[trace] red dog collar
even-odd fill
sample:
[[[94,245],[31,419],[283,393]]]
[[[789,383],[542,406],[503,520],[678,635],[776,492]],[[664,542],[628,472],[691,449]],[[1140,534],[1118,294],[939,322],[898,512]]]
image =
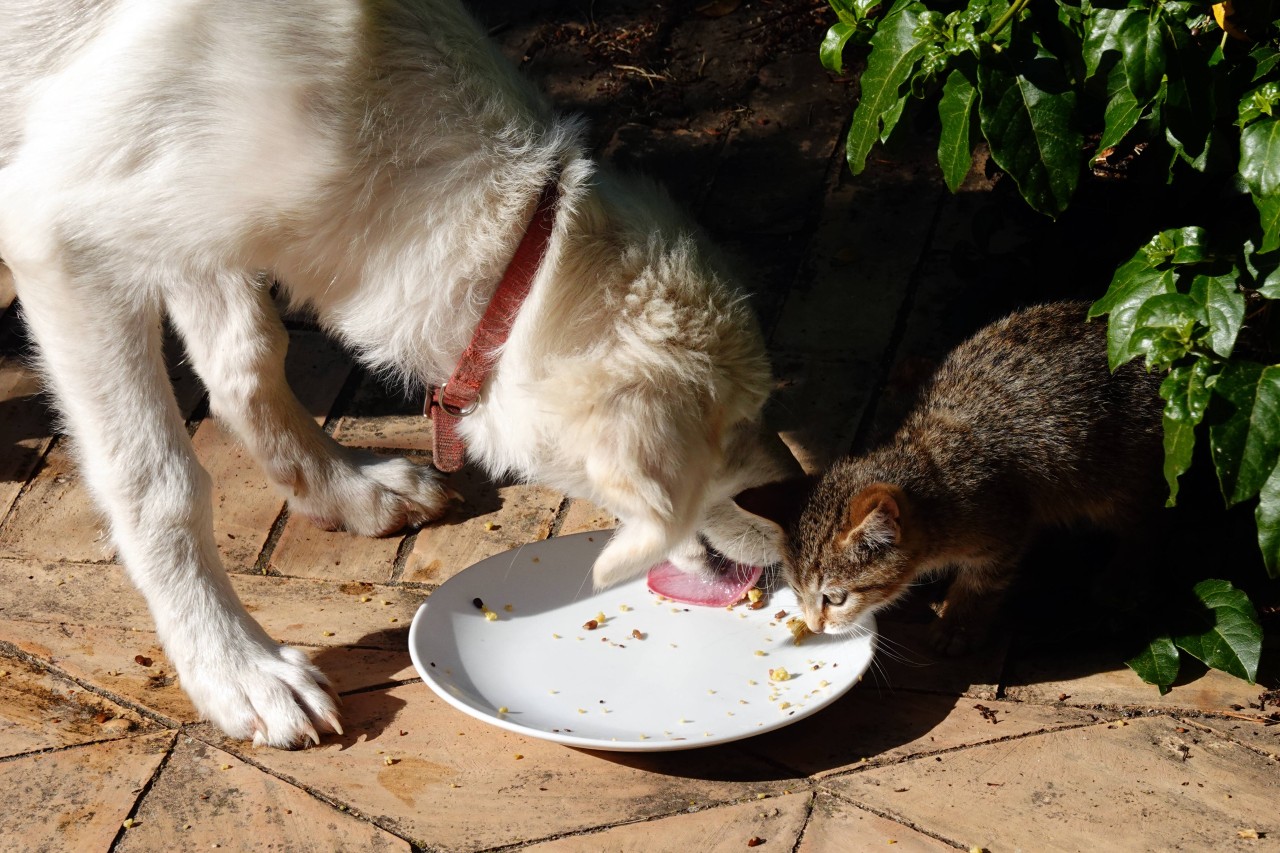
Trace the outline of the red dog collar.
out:
[[[424,414],[433,420],[433,464],[439,470],[447,473],[459,470],[465,463],[466,445],[457,431],[457,422],[475,410],[480,400],[480,389],[494,365],[496,351],[507,339],[518,312],[527,295],[546,251],[553,228],[560,192],[558,171],[544,187],[532,218],[468,345],[453,373],[444,385],[429,388]]]

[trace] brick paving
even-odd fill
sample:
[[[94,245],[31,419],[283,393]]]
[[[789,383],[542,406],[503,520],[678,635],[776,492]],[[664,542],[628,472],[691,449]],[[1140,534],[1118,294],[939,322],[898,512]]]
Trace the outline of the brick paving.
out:
[[[370,540],[318,530],[292,516],[242,450],[207,416],[200,387],[174,358],[174,379],[199,457],[214,476],[217,540],[239,595],[272,636],[308,650],[343,694],[345,735],[300,752],[274,751],[228,740],[196,719],[156,641],[146,609],[127,582],[32,375],[7,273],[0,265],[0,779],[9,793],[0,817],[0,849],[99,851],[207,850],[732,851],[758,838],[762,850],[1019,850],[1274,849],[1279,846],[1280,726],[1267,726],[1252,705],[1262,689],[1213,673],[1191,678],[1163,697],[1138,681],[1106,646],[1074,653],[1049,649],[1018,622],[989,649],[958,661],[937,660],[924,642],[923,607],[907,607],[884,621],[885,647],[873,676],[819,715],[769,735],[694,752],[629,756],[578,751],[487,727],[440,702],[416,677],[406,650],[407,626],[418,605],[436,586],[481,558],[525,542],[613,525],[601,510],[543,487],[490,481],[468,469],[453,479],[469,503],[445,523],[407,536]],[[857,83],[823,72],[814,52],[826,18],[823,4],[785,0],[657,7],[632,0],[602,0],[587,7],[542,0],[532,4],[488,4],[480,10],[507,52],[563,106],[588,115],[602,155],[662,179],[739,261],[771,343],[779,385],[769,417],[810,471],[884,433],[909,397],[911,377],[994,311],[1055,292],[1014,293],[1020,269],[1001,272],[998,252],[987,251],[975,274],[959,275],[994,193],[978,169],[957,197],[945,194],[928,151],[912,147],[880,157],[856,180],[843,168],[839,138],[853,105]],[[332,434],[349,445],[422,458],[431,444],[417,404],[379,386],[303,320],[291,322],[290,374],[301,399]],[[1267,648],[1261,682],[1276,687],[1275,648]]]

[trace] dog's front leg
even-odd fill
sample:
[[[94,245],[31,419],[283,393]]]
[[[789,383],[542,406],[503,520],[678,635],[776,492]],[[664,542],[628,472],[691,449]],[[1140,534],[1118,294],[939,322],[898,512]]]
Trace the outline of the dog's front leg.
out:
[[[244,610],[223,570],[214,540],[209,478],[196,459],[174,398],[161,352],[160,313],[141,286],[129,290],[83,274],[74,279],[61,271],[61,262],[29,263],[10,257],[25,316],[39,345],[41,358],[76,446],[86,480],[107,514],[114,542],[132,579],[147,600],[161,640],[185,690],[201,715],[230,735],[284,748],[319,740],[317,730],[341,731],[336,714],[336,700],[325,678],[300,651],[274,642]]]
[[[166,304],[171,318],[182,334],[195,367],[208,388],[213,413],[228,422],[276,485],[288,496],[291,510],[306,516],[324,529],[342,529],[368,536],[386,535],[439,518],[454,493],[444,485],[441,475],[434,468],[344,448],[324,432],[288,388],[284,365],[288,339],[266,287],[248,277],[227,273],[212,284],[174,291]]]

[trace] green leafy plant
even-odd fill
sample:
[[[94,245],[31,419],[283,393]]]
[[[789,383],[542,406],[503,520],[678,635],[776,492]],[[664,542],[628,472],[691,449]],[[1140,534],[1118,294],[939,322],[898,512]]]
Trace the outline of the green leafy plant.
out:
[[[1258,542],[1268,575],[1280,578],[1280,373],[1271,321],[1280,292],[1280,29],[1275,2],[1257,2],[1234,14],[1230,4],[1155,0],[828,0],[838,19],[820,46],[821,62],[840,74],[850,44],[870,46],[846,146],[850,170],[860,173],[874,144],[892,141],[909,104],[936,104],[939,131],[938,160],[947,187],[956,192],[970,170],[975,146],[985,143],[995,164],[1015,182],[1018,193],[1032,209],[1055,219],[1067,209],[1090,166],[1117,156],[1142,160],[1163,184],[1197,193],[1196,221],[1157,233],[1117,270],[1106,294],[1091,307],[1090,316],[1108,319],[1108,355],[1112,370],[1137,357],[1167,376],[1163,382],[1165,461],[1170,506],[1177,500],[1180,478],[1191,466],[1198,438],[1208,436],[1209,456],[1228,506],[1255,501]],[[1182,652],[1252,682],[1256,676],[1262,638],[1258,614],[1245,593],[1223,580],[1205,580],[1192,589],[1195,631],[1159,635],[1128,663],[1141,677],[1166,691],[1177,677]]]

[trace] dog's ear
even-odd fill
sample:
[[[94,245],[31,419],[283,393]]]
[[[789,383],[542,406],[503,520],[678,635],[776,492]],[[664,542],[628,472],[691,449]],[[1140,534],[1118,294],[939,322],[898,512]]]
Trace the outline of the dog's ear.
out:
[[[788,534],[793,530],[818,483],[818,477],[813,475],[801,475],[744,490],[733,498],[734,503],[747,512],[772,522]]]

